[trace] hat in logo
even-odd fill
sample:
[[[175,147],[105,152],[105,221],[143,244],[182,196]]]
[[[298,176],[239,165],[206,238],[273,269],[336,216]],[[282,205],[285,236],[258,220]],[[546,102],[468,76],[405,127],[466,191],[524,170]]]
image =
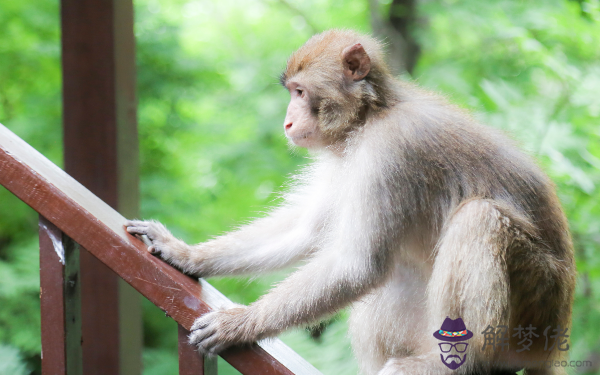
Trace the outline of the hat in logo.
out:
[[[465,325],[462,319],[458,318],[455,320],[446,317],[440,329],[432,334],[433,336],[439,340],[445,341],[454,342],[462,341],[470,339],[473,335],[472,331],[467,330]]]

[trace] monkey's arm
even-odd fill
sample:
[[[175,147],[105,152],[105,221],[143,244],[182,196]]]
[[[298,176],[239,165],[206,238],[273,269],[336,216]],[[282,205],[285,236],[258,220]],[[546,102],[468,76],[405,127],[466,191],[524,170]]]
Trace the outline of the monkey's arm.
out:
[[[189,245],[174,237],[162,224],[151,221],[131,221],[126,224],[129,233],[148,236],[152,243],[149,250],[185,272],[200,277],[240,274],[259,273],[284,267],[301,259],[311,252],[316,241],[317,233],[318,213],[313,210],[290,206],[285,206],[277,209],[268,216],[257,220],[231,233],[197,245]]]
[[[256,302],[247,307],[238,307],[229,310],[210,313],[198,319],[192,328],[190,343],[197,345],[201,352],[214,354],[233,344],[247,342],[274,335],[289,327],[311,322],[323,315],[334,312],[360,297],[384,280],[389,268],[390,246],[388,242],[391,237],[386,226],[382,224],[384,208],[368,204],[361,207],[349,203],[340,215],[340,219],[327,237],[332,239],[314,254],[311,260],[301,268]]]
[[[289,327],[313,322],[324,315],[332,313],[344,307],[349,303],[357,299],[381,281],[387,272],[387,265],[385,259],[387,255],[385,250],[358,246],[351,248],[350,237],[347,237],[348,242],[337,244],[335,251],[326,251],[318,255],[305,265],[248,308],[258,326],[258,336],[275,334]]]

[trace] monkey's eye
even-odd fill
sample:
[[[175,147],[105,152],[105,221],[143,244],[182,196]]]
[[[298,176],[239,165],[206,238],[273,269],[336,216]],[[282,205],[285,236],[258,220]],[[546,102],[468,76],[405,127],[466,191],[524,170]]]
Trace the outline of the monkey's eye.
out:
[[[295,89],[296,93],[300,96],[302,97],[304,92],[302,89]]]

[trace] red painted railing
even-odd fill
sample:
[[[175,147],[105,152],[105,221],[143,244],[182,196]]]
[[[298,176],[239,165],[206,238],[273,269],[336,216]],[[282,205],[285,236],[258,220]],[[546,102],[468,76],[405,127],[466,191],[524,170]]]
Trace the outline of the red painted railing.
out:
[[[214,309],[225,307],[232,302],[203,280],[197,280],[185,275],[147,252],[145,245],[125,231],[124,226],[126,219],[5,127],[0,124],[0,183],[40,214],[41,300],[43,368],[45,374],[82,374],[81,337],[81,318],[78,258],[81,250],[92,254],[172,318],[179,323],[180,374],[216,374],[216,361],[202,358],[186,343],[185,338],[194,320],[199,316]],[[221,353],[222,357],[243,374],[320,374],[317,370],[279,340],[271,340],[244,347],[233,347]]]

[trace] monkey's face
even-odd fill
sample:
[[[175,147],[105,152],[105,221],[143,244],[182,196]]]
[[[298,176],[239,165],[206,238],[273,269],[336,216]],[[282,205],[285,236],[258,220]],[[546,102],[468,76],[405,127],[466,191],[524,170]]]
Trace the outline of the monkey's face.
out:
[[[377,42],[357,34],[339,31],[316,35],[291,56],[285,70],[281,75],[280,82],[291,94],[291,99],[284,124],[285,134],[293,144],[310,149],[326,148],[330,146],[341,145],[353,130],[365,123],[367,109],[381,107],[381,101],[375,88],[382,85],[375,85],[366,77],[373,71],[376,80],[384,76],[387,70],[373,69],[371,60],[362,43],[365,43],[370,50],[375,51],[379,48]],[[376,53],[377,61],[381,57]]]
[[[286,137],[293,143],[298,146],[308,148],[319,148],[325,146],[324,138],[319,126],[319,121],[317,116],[311,109],[308,89],[298,82],[291,80],[286,86],[290,92],[291,97],[284,122],[284,129]]]

